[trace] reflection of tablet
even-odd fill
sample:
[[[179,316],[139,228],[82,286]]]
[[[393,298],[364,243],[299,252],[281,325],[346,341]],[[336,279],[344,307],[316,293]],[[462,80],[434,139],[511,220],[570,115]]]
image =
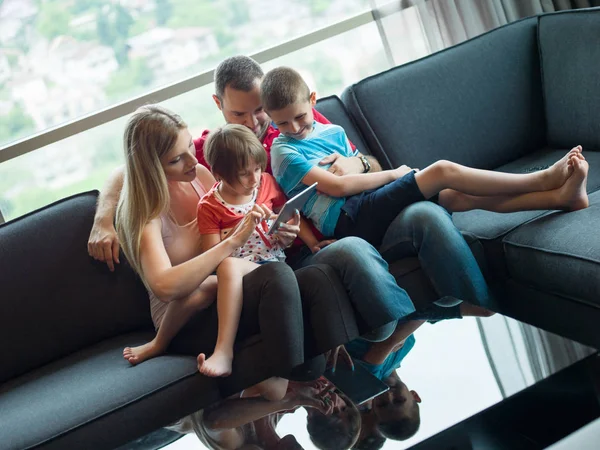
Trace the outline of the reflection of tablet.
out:
[[[384,382],[380,380],[359,364],[355,362],[355,368],[354,372],[344,361],[338,361],[336,371],[332,373],[330,369],[325,372],[324,376],[352,400],[355,405],[359,405],[390,389]]]
[[[272,224],[268,231],[269,234],[276,230],[280,223],[284,223],[293,218],[296,209],[300,211],[312,193],[316,190],[317,182],[316,182],[298,194],[287,201],[281,210],[276,220]]]

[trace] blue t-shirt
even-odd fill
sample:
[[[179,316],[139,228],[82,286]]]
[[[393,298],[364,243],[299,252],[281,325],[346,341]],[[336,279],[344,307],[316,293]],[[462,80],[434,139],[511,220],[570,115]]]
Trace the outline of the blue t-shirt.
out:
[[[343,128],[336,125],[314,122],[312,131],[306,138],[299,140],[282,135],[278,136],[272,143],[271,152],[271,165],[274,177],[287,196],[293,197],[308,186],[301,181],[313,167],[317,166],[327,170],[329,165],[318,166],[320,161],[331,154],[338,153],[345,157],[358,156],[358,150],[353,151]],[[318,230],[325,236],[333,236],[336,225],[346,198],[342,197],[333,197],[315,192],[310,196],[302,210],[303,214],[313,222]]]
[[[346,349],[353,359],[355,363],[361,365],[379,379],[382,380],[390,376],[392,372],[400,367],[402,361],[414,346],[416,341],[412,333],[405,341],[404,345],[397,351],[392,353],[385,359],[383,363],[376,365],[365,362],[362,359],[373,343],[359,338],[350,342],[345,345]]]

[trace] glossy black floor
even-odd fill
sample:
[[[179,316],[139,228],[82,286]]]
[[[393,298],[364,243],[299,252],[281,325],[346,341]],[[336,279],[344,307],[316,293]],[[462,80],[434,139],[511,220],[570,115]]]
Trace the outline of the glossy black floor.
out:
[[[483,411],[411,448],[417,450],[516,450],[543,449],[556,442],[600,416],[600,355],[596,353]]]

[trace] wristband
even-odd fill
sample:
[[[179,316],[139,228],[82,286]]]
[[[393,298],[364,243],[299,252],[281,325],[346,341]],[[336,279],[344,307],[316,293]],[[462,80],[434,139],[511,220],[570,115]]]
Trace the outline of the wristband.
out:
[[[371,169],[371,165],[367,158],[363,155],[359,155],[358,158],[360,159],[363,166],[363,173],[368,173]]]

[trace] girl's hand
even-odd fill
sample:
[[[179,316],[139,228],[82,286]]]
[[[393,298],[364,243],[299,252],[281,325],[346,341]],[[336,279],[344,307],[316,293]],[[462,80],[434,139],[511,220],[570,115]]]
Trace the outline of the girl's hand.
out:
[[[327,239],[329,240],[325,240],[318,242],[312,247],[310,249],[313,254],[317,253],[320,250],[336,241],[336,239]]]
[[[242,219],[231,233],[228,238],[236,246],[235,248],[241,247],[248,239],[258,224],[264,220],[264,215],[265,213],[263,209],[257,205],[254,205],[253,209]]]
[[[297,236],[300,230],[300,215],[297,209],[293,218],[286,223],[282,223],[277,230],[273,232],[275,238],[279,243],[282,248],[285,248],[292,244],[292,243]]]
[[[331,368],[332,372],[335,372],[337,366],[338,358],[340,355],[347,365],[354,371],[354,363],[351,357],[347,351],[344,345],[341,345],[330,351],[325,354],[327,361],[326,368]]]
[[[318,409],[322,414],[329,415],[333,410],[333,406],[330,401],[326,400],[327,396],[326,391],[323,387],[309,383],[294,383],[293,388],[292,385],[284,398],[284,401],[289,404],[289,408],[293,410],[299,407],[308,407]]]

